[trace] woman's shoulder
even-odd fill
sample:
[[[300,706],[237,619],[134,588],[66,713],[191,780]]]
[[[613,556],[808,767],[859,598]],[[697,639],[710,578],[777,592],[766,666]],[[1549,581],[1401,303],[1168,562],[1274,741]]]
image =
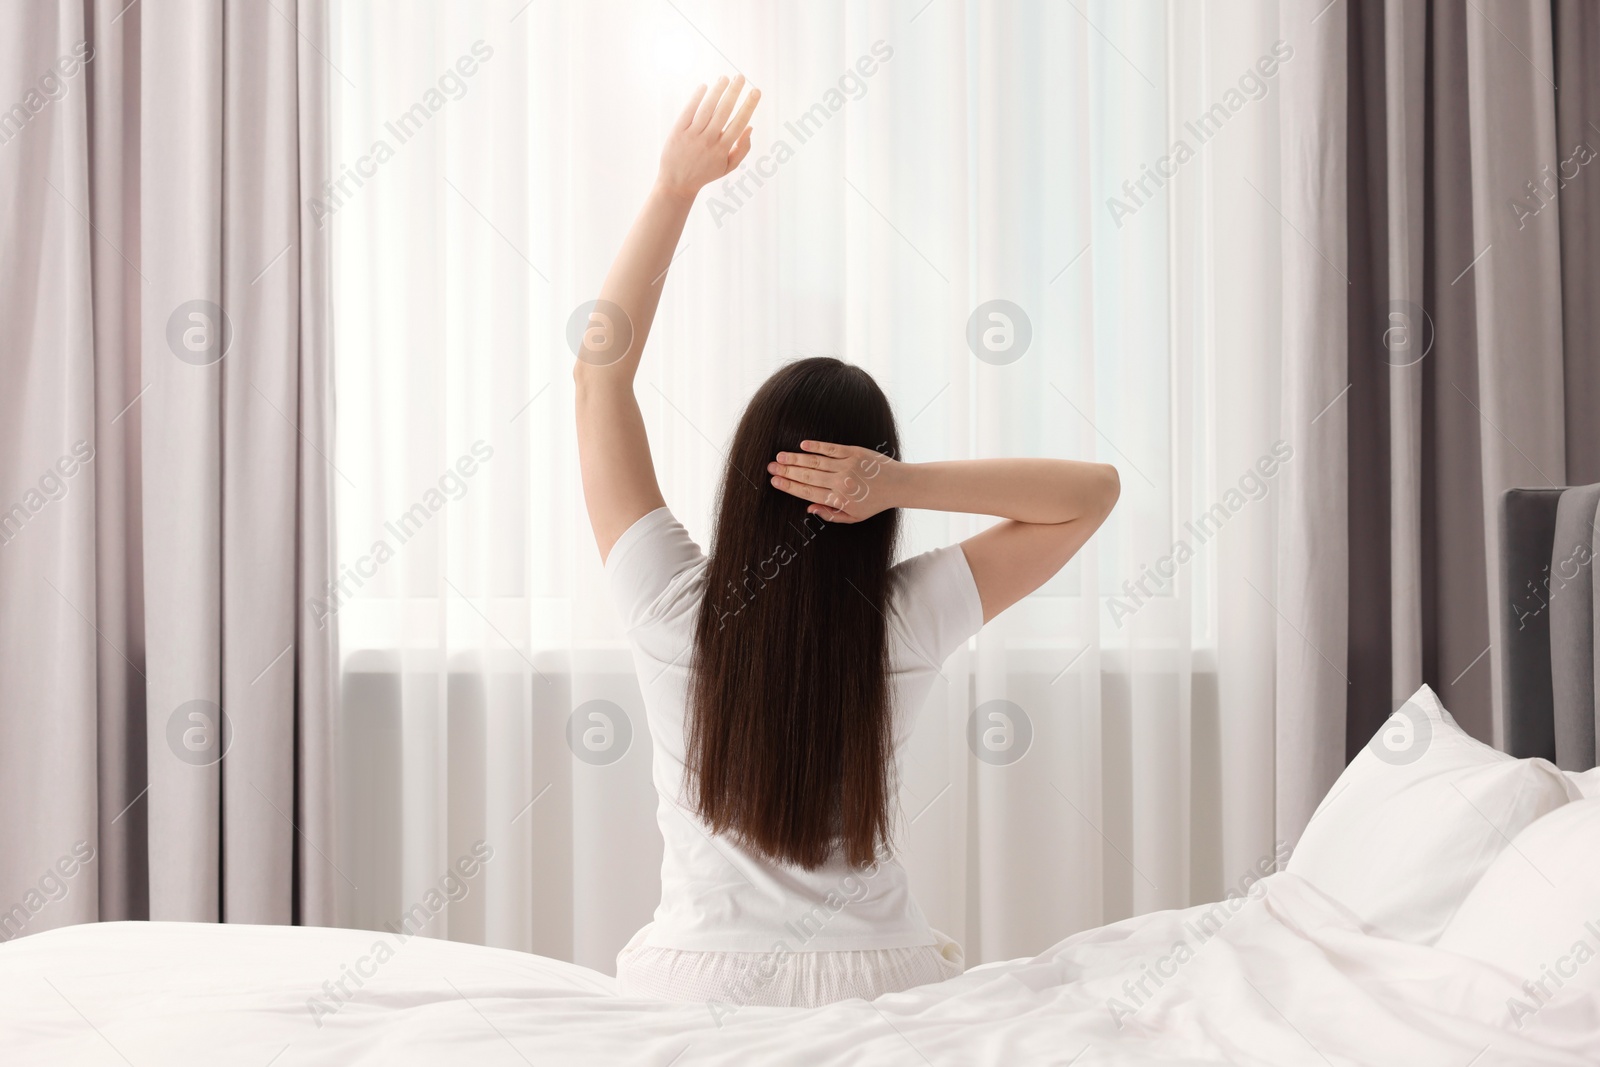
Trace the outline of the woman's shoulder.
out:
[[[639,518],[619,538],[605,562],[605,569],[614,601],[629,630],[663,614],[672,603],[681,607],[685,597],[697,600],[703,584],[706,557],[701,548],[667,507],[659,507]]]
[[[960,544],[951,544],[930,549],[900,561],[890,569],[891,596],[900,599],[922,596],[940,596],[962,591],[966,584],[976,589],[971,570]]]
[[[929,658],[940,662],[981,628],[983,622],[982,607],[975,580],[960,544],[951,544],[926,551],[902,561],[891,570],[891,610],[904,637]]]

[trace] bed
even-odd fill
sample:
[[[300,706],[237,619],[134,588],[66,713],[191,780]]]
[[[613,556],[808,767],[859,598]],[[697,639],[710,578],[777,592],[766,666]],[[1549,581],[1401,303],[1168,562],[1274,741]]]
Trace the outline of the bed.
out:
[[[0,945],[0,1057],[5,1064],[260,1065],[484,1063],[581,1064],[1196,1064],[1597,1065],[1600,1057],[1600,771],[1594,771],[1593,568],[1587,564],[1535,613],[1515,597],[1563,561],[1574,538],[1592,547],[1600,487],[1588,487],[1566,503],[1561,491],[1514,491],[1502,502],[1501,606],[1507,668],[1508,754],[1468,739],[1426,685],[1394,715],[1325,797],[1284,870],[1248,880],[1222,902],[1135,917],[1069,937],[1035,957],[985,965],[949,981],[880,998],[809,1009],[648,1002],[618,997],[611,978],[580,966],[522,953],[373,931],[174,923],[100,923],[53,930]]]
[[[65,928],[18,940],[0,953],[0,1011],[6,1064],[175,1064],[230,1063],[282,1066],[315,1064],[822,1063],[901,1064],[1334,1064],[1575,1065],[1600,1063],[1600,1037],[1592,1014],[1543,1019],[1536,1036],[1506,1029],[1504,1004],[1519,993],[1516,978],[1441,950],[1371,936],[1343,909],[1294,874],[1266,878],[1233,912],[1225,904],[1147,915],[1076,935],[1034,958],[984,966],[948,982],[882,998],[807,1010],[649,1003],[617,998],[608,977],[574,965],[503,950],[349,930],[194,924],[110,923]],[[327,991],[381,944],[393,949],[347,997]],[[1193,949],[1179,962],[1175,945]]]

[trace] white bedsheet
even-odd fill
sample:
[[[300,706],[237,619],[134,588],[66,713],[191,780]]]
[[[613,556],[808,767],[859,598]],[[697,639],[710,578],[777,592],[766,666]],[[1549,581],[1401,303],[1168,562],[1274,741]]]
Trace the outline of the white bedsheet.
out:
[[[881,998],[807,1010],[725,1006],[720,1020],[706,1007],[619,999],[610,978],[578,966],[508,951],[412,937],[394,951],[336,1012],[315,1016],[308,1002],[340,977],[394,935],[348,930],[185,924],[107,923],[56,930],[0,945],[0,1062],[7,1064],[130,1064],[137,1067],[227,1063],[282,1067],[317,1064],[807,1064],[1204,1064],[1469,1066],[1600,1064],[1600,996],[1558,995],[1517,1027],[1507,1006],[1525,979],[1441,950],[1368,936],[1347,912],[1292,874],[1266,878],[1234,914],[1200,908],[1146,915],[1071,937],[1036,958],[989,965],[944,983]],[[1149,969],[1167,973],[1158,989]]]

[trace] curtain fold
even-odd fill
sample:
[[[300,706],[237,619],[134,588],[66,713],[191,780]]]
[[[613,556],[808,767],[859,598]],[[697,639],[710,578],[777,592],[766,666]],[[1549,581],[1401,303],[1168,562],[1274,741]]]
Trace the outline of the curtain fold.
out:
[[[1490,0],[1471,6],[1467,19],[1474,236],[1483,257],[1472,270],[1477,302],[1478,362],[1482,419],[1493,432],[1483,434],[1483,513],[1493,517],[1506,488],[1565,485],[1565,441],[1561,258],[1558,192],[1538,193],[1544,170],[1558,160],[1555,132],[1555,91],[1550,6]],[[1499,524],[1486,518],[1487,588],[1499,590]],[[1501,691],[1505,672],[1496,669],[1494,743],[1504,744]],[[1491,662],[1499,664],[1501,612],[1490,612]],[[1538,205],[1534,219],[1523,215]]]
[[[1427,152],[1423,164],[1427,186],[1423,200],[1425,297],[1421,315],[1411,312],[1409,345],[1400,346],[1403,363],[1421,354],[1424,383],[1424,634],[1424,677],[1467,730],[1484,740],[1493,738],[1493,664],[1486,652],[1490,645],[1489,619],[1494,602],[1488,583],[1487,528],[1481,500],[1483,435],[1495,433],[1482,419],[1478,371],[1477,298],[1471,266],[1480,252],[1472,221],[1473,177],[1467,95],[1466,5],[1441,3],[1430,8],[1428,24]],[[1370,713],[1351,717],[1361,728],[1349,737],[1353,754],[1382,721]],[[1376,318],[1367,320],[1364,337],[1379,328]]]
[[[1556,84],[1556,179],[1562,206],[1559,218],[1567,480],[1575,486],[1600,482],[1600,420],[1595,417],[1594,399],[1600,395],[1600,307],[1593,295],[1600,290],[1600,193],[1589,179],[1592,166],[1600,160],[1600,8],[1580,0],[1552,0],[1552,77]]]
[[[1423,307],[1423,282],[1424,110],[1426,8],[1413,2],[1385,0],[1382,15],[1383,37],[1385,201],[1387,209],[1385,319],[1403,330],[1418,330],[1417,315],[1410,309]],[[1395,357],[1387,361],[1388,386],[1390,613],[1389,637],[1391,665],[1388,708],[1396,708],[1422,685],[1422,367],[1410,359],[1417,339],[1388,335]]]
[[[1346,237],[1347,32],[1345,22],[1296,5],[1283,6],[1284,36],[1301,43],[1294,63],[1283,71],[1282,159],[1285,215],[1303,229],[1306,240],[1284,244],[1283,417],[1286,440],[1295,442],[1296,460],[1284,473],[1277,549],[1281,614],[1276,637],[1276,833],[1293,844],[1342,769],[1346,723],[1349,544],[1345,518],[1349,504],[1347,437],[1349,254]]]
[[[0,270],[9,283],[0,289],[0,350],[6,387],[0,390],[0,437],[5,468],[0,518],[3,632],[0,642],[0,750],[5,761],[0,796],[0,937],[98,917],[102,844],[96,832],[99,797],[97,655],[112,639],[97,637],[96,520],[97,462],[116,472],[121,456],[97,440],[94,284],[137,290],[137,271],[104,262],[115,237],[97,237],[83,217],[91,194],[88,74],[97,56],[83,29],[83,10],[72,5],[23,4],[0,9],[0,97],[9,109],[0,116],[0,186],[12,194],[0,220]],[[126,646],[128,618],[108,612],[105,627]],[[128,729],[114,711],[105,717],[110,731]],[[106,769],[113,782],[125,768],[112,758]],[[107,376],[118,370],[108,349]],[[111,863],[127,862],[113,847]],[[123,118],[112,107],[107,124]],[[108,892],[113,913],[121,902]]]
[[[1,654],[0,905],[4,937],[94,918],[330,922],[332,808],[330,802],[333,634],[308,615],[309,592],[324,593],[332,522],[328,460],[332,453],[323,236],[303,224],[302,202],[323,180],[325,11],[317,0],[295,5],[88,2],[7,7],[3,38],[22,47],[0,70],[35,73],[45,105],[35,110],[15,85],[29,118],[7,136],[0,163],[16,196],[5,212],[5,277],[42,280],[5,318],[24,327],[4,340],[6,375],[24,383],[7,449],[7,489],[36,485],[5,512]],[[39,878],[63,854],[80,861],[63,894],[37,892]],[[53,56],[79,55],[71,75]]]

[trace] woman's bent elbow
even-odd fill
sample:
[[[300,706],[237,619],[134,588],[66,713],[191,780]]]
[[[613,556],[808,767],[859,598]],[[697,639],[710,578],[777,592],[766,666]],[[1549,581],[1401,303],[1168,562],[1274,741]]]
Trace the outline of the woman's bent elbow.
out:
[[[1103,515],[1109,515],[1120,497],[1120,476],[1117,468],[1109,464],[1100,464],[1101,485],[1099,490],[1100,508]]]

